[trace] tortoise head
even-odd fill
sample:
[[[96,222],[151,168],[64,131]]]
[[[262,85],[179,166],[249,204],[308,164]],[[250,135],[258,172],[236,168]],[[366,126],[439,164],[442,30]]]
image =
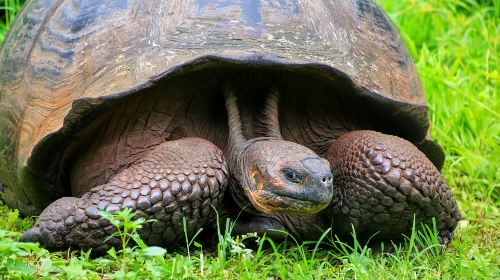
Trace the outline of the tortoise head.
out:
[[[248,147],[241,152],[235,168],[241,173],[239,187],[233,188],[233,195],[244,199],[240,203],[249,202],[257,211],[265,213],[282,213],[298,215],[303,215],[315,213],[323,209],[330,203],[333,194],[332,179],[329,162],[318,156],[311,150],[301,145],[295,143],[277,139],[259,138],[249,141]]]
[[[255,138],[248,140],[244,137],[235,93],[231,87],[226,85],[225,89],[226,109],[228,113],[230,166],[233,176],[239,182],[231,186],[233,196],[241,208],[245,207],[250,203],[253,209],[265,213],[283,213],[297,215],[313,214],[325,208],[330,203],[333,194],[332,175],[328,161],[320,157],[307,147],[291,142],[282,139],[279,128],[278,113],[278,103],[279,95],[277,91],[272,90],[263,109],[263,114],[259,118],[260,125],[267,136]]]

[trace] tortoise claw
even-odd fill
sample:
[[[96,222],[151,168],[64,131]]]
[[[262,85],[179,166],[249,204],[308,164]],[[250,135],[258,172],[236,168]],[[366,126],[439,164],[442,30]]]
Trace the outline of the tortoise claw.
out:
[[[39,228],[40,227],[34,227],[30,229],[23,233],[23,235],[21,236],[19,241],[24,242],[38,242],[39,244],[41,237],[41,232]]]

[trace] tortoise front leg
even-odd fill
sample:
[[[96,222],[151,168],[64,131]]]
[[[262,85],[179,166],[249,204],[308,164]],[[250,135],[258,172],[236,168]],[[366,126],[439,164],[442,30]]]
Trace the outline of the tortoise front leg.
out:
[[[184,237],[183,217],[186,218],[188,235],[192,234],[212,221],[214,217],[213,207],[218,208],[227,183],[227,166],[221,150],[208,141],[197,138],[188,138],[162,143],[153,149],[143,158],[118,174],[106,184],[95,187],[81,197],[65,197],[54,202],[43,211],[34,227],[23,234],[21,240],[39,242],[46,248],[56,249],[70,246],[80,248],[95,248],[95,251],[104,252],[111,246],[119,246],[115,238],[104,244],[105,238],[117,229],[108,220],[100,216],[99,211],[115,212],[129,206],[140,217],[156,220],[154,222],[145,224],[139,233],[145,242],[149,244],[171,246]]]
[[[456,202],[449,188],[439,172],[423,153],[418,150],[414,145],[404,139],[371,131],[354,131],[341,136],[331,144],[327,156],[330,163],[334,177],[334,195],[329,213],[333,221],[333,229],[347,234],[351,232],[353,224],[357,233],[368,238],[376,233],[375,238],[401,238],[401,234],[406,234],[411,232],[414,216],[416,225],[424,224],[431,225],[433,216],[436,220],[440,243],[445,244],[452,240],[453,232],[460,217]]]

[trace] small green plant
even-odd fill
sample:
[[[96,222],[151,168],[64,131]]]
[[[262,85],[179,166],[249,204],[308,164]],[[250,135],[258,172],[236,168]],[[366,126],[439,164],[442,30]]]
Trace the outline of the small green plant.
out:
[[[16,209],[11,210],[5,207],[1,207],[0,210],[0,214],[3,218],[0,224],[4,230],[22,232],[28,230],[33,224],[33,219],[25,218],[24,219],[20,217],[20,212]]]
[[[146,220],[143,218],[134,218],[135,213],[133,213],[131,208],[125,208],[124,210],[111,213],[105,211],[101,211],[100,214],[103,218],[107,219],[116,227],[116,231],[105,240],[106,242],[113,238],[119,238],[121,242],[121,249],[117,252],[114,247],[108,250],[108,255],[121,263],[119,276],[123,279],[133,277],[136,273],[128,271],[128,264],[133,263],[135,258],[154,257],[163,257],[167,251],[163,248],[155,246],[147,246],[140,236],[138,230],[142,229],[143,225],[148,222],[152,222],[153,220]],[[132,247],[131,240],[136,244]]]
[[[34,254],[37,258],[49,253],[45,250],[40,248],[37,243],[19,242],[15,241],[20,237],[20,233],[0,230],[0,278],[3,278],[2,275],[8,275],[11,277],[15,276],[18,277],[22,275],[26,276],[34,273],[37,270],[31,266],[26,264],[23,258]]]
[[[227,256],[227,251],[230,245],[231,234],[234,224],[231,224],[229,217],[225,221],[225,226],[223,234],[221,230],[219,214],[216,208],[212,206],[212,207],[216,214],[216,224],[218,241],[217,248],[217,262],[221,268],[225,268]]]
[[[186,218],[184,216],[183,218],[183,227],[186,245],[187,252],[188,254],[188,258],[190,258],[191,257],[190,252],[190,247],[193,242],[196,247],[201,248],[201,246],[199,243],[195,242],[196,237],[202,232],[203,228],[198,229],[197,231],[189,241],[187,226]]]
[[[231,236],[229,236],[229,241],[231,249],[230,250],[231,255],[236,257],[244,261],[247,261],[254,257],[252,249],[246,247],[245,242],[251,239],[255,239],[253,240],[258,244],[260,243],[261,237],[257,235],[256,231],[253,233],[249,233],[241,235],[239,235],[234,238]]]
[[[118,252],[120,252],[125,256],[132,251],[135,247],[129,249],[130,241],[132,240],[141,248],[146,248],[147,246],[142,240],[139,235],[138,230],[142,228],[143,224],[147,222],[144,218],[140,218],[134,219],[135,213],[133,213],[131,208],[125,208],[124,210],[111,213],[105,211],[101,211],[100,214],[103,218],[107,219],[116,227],[116,231],[105,240],[105,243],[112,238],[118,237],[121,241],[122,249]]]
[[[246,247],[245,242],[251,239],[255,239],[255,241],[259,246],[260,251],[262,246],[265,238],[261,239],[256,232],[250,233],[245,234],[234,237],[232,236],[232,232],[235,225],[240,215],[244,210],[240,210],[237,216],[233,222],[230,218],[226,218],[225,223],[224,231],[222,233],[221,228],[219,214],[216,208],[212,207],[216,215],[216,222],[218,241],[217,250],[218,254],[218,262],[224,268],[227,259],[228,251],[233,256],[237,256],[241,260],[250,260],[253,256],[252,254],[253,250]]]

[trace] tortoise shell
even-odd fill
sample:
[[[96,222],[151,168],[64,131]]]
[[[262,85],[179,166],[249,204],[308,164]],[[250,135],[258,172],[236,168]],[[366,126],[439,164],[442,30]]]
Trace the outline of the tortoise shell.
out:
[[[163,129],[163,137],[198,136],[208,138],[217,145],[224,147],[227,135],[223,105],[217,94],[218,85],[223,78],[253,68],[262,81],[278,75],[284,91],[280,120],[287,124],[282,127],[284,137],[299,142],[321,153],[321,144],[296,134],[320,134],[321,142],[335,137],[333,119],[344,128],[369,128],[400,136],[415,144],[440,168],[444,159],[441,148],[428,139],[429,118],[424,93],[414,64],[400,36],[383,11],[370,0],[341,0],[335,1],[305,0],[247,1],[225,0],[168,1],[100,0],[32,0],[27,2],[12,26],[1,48],[0,63],[0,181],[4,183],[7,203],[27,214],[36,214],[52,201],[68,193],[68,166],[85,137],[93,137],[88,127],[103,125],[103,117],[115,108],[154,89],[164,103],[176,103],[191,92],[179,93],[183,89],[205,93],[199,104],[221,110],[220,117],[208,118],[213,111],[199,111],[196,125]],[[174,87],[177,93],[167,90],[160,94],[158,88],[168,88],[168,84],[187,85]],[[212,127],[221,135],[209,137],[203,132]],[[330,117],[329,108],[331,112],[345,110],[341,117]],[[323,110],[306,110],[312,106],[328,106]],[[315,127],[314,122],[324,123],[320,132]],[[169,119],[186,124],[174,114]],[[298,122],[308,129],[299,131]]]

